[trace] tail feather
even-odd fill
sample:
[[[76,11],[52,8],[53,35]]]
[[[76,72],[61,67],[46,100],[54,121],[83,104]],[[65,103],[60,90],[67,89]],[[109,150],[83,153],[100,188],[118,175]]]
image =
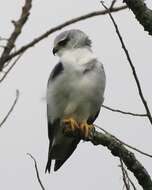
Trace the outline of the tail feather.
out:
[[[73,141],[68,148],[68,150],[65,156],[65,158],[61,159],[57,159],[55,160],[54,171],[57,171],[65,162],[71,155],[73,153],[77,146],[80,141],[79,137],[78,139],[74,139]]]
[[[51,155],[51,150],[52,146],[50,142],[49,146],[48,157],[47,165],[46,163],[45,173],[48,173],[46,172],[50,173],[51,169],[51,164],[52,160]]]
[[[66,159],[62,160],[55,160],[54,171],[56,171],[63,165],[66,160]]]
[[[63,136],[60,143],[59,144],[59,141],[57,145],[52,145],[52,141],[50,141],[49,149],[48,154],[48,159],[45,170],[45,174],[46,172],[50,173],[51,169],[51,164],[52,160],[55,160],[54,171],[57,171],[71,155],[73,153],[77,146],[80,141],[80,138],[73,138],[75,139],[70,138],[68,139],[67,137]],[[61,143],[62,142],[64,143]]]
[[[51,169],[51,164],[52,160],[53,159],[49,158],[45,169],[45,173],[48,173],[46,172],[50,173]]]

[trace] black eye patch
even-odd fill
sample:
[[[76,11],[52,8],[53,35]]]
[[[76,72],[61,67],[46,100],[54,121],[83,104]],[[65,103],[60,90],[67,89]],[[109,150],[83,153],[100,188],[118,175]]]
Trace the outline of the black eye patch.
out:
[[[62,40],[57,44],[60,46],[65,46],[67,44],[68,40],[68,38],[66,38]]]

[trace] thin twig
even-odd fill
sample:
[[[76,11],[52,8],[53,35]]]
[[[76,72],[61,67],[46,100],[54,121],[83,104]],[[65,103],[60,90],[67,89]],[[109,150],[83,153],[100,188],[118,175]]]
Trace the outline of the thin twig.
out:
[[[128,61],[133,73],[133,76],[135,80],[137,87],[139,95],[145,108],[147,115],[148,118],[151,124],[152,124],[152,118],[149,107],[148,106],[147,102],[143,94],[142,90],[137,74],[134,66],[128,51],[125,45],[122,37],[120,33],[117,25],[112,15],[109,10],[104,4],[101,0],[101,2],[102,4],[105,9],[107,10],[110,17],[115,28],[117,34],[121,43],[122,47],[124,51]]]
[[[45,189],[44,185],[43,185],[41,180],[40,177],[39,173],[36,159],[29,153],[26,154],[31,157],[31,158],[34,162],[35,168],[37,179],[40,185],[42,190],[46,190]]]
[[[23,46],[15,52],[12,53],[5,58],[5,60],[3,60],[4,63],[21,53],[26,51],[28,49],[32,47],[39,42],[47,37],[51,34],[59,30],[60,30],[65,27],[80,21],[88,19],[92,17],[103,15],[107,14],[108,12],[107,10],[104,10],[100,11],[96,11],[80,16],[69,20],[61,24],[50,29],[38,37],[34,39],[30,42],[27,44]],[[123,10],[127,8],[126,4],[125,6],[121,6],[113,8],[109,11],[113,12],[117,12]]]
[[[128,180],[132,186],[134,190],[138,190],[137,189],[133,182],[129,176],[127,171],[124,167],[124,170],[125,174],[128,179]]]
[[[106,109],[111,111],[116,112],[123,114],[134,116],[145,117],[147,117],[147,114],[140,114],[129,112],[124,111],[117,109],[115,109],[105,105],[102,105],[102,107]]]
[[[115,139],[119,142],[125,146],[130,148],[134,150],[139,153],[149,157],[152,158],[152,155],[144,152],[130,145],[119,139],[104,129],[96,125],[93,125],[104,132],[110,136]]]
[[[30,10],[32,6],[32,0],[25,0],[25,5],[23,6],[21,15],[19,19],[17,20],[19,21],[13,21],[14,26],[14,30],[8,39],[7,43],[1,56],[0,61],[0,71],[2,70],[4,65],[6,62],[5,60],[9,55],[11,51],[14,47],[15,43],[17,39],[21,33],[22,29],[24,25],[28,19],[29,13],[30,15]]]
[[[12,69],[15,65],[19,59],[20,59],[24,52],[20,54],[15,60],[12,64],[6,72],[5,70],[5,73],[0,80],[0,83],[5,79],[8,74]],[[11,61],[10,59],[9,62]]]
[[[128,181],[127,183],[127,178],[125,173],[125,169],[124,168],[122,159],[120,157],[120,167],[122,172],[123,180],[125,186],[127,190],[130,190],[130,187]]]
[[[12,112],[19,98],[19,90],[16,90],[16,97],[13,103],[13,104],[9,110],[7,114],[1,122],[0,125],[1,128],[4,123],[5,123],[9,116]]]
[[[114,6],[117,0],[113,0],[109,8],[110,10],[113,9]]]
[[[10,60],[6,63],[5,64],[3,67],[3,70],[1,72],[5,71],[4,70],[4,68],[5,68],[10,64],[11,60]]]

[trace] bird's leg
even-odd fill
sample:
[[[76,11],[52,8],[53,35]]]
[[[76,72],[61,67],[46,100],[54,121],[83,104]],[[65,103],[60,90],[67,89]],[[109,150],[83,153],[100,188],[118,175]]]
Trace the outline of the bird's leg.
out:
[[[79,127],[80,129],[83,134],[83,135],[85,138],[89,137],[90,132],[94,127],[94,125],[90,125],[85,121],[81,123],[80,122]]]
[[[71,117],[72,118],[65,118],[63,121],[63,123],[68,127],[65,129],[74,131],[79,128],[79,126],[77,122]]]

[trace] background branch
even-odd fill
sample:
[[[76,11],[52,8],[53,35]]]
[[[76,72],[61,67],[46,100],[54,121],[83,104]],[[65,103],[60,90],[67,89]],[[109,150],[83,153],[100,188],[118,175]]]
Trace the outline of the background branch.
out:
[[[144,0],[124,0],[124,1],[132,11],[134,14],[136,18],[139,22],[144,28],[145,31],[148,31],[149,34],[152,35],[152,10],[149,9],[146,5]]]
[[[18,56],[8,69],[8,70],[4,72],[4,74],[0,80],[1,83],[4,79],[5,79],[8,74],[12,69],[21,57],[23,54],[22,52],[19,56],[18,54]]]
[[[124,183],[128,182],[127,185],[126,190],[128,186],[129,190],[130,189],[130,185],[132,186],[134,190],[138,190],[137,189],[133,182],[129,176],[127,170],[124,166],[122,159],[120,157],[120,166],[122,171],[123,177],[124,179],[125,177],[125,179]],[[131,184],[129,184],[129,183],[130,183]]]
[[[109,8],[110,9],[112,9],[114,6],[117,0],[113,0]]]
[[[125,168],[124,168],[122,159],[120,157],[120,167],[122,172],[123,180],[125,186],[127,190],[130,190],[130,185],[129,185],[127,177],[125,172]]]
[[[9,55],[12,49],[14,48],[15,42],[20,34],[21,34],[22,29],[27,20],[30,13],[31,6],[32,0],[25,0],[25,5],[23,6],[21,15],[18,21],[12,21],[12,22],[14,25],[14,30],[11,35],[7,40],[7,43],[1,56],[0,61],[0,71],[2,71],[3,67],[6,62],[5,59],[6,61],[6,59]]]
[[[137,74],[134,66],[128,51],[125,45],[122,37],[120,33],[117,25],[111,13],[110,14],[110,10],[108,13],[110,17],[115,28],[117,34],[121,43],[123,49],[126,55],[128,61],[133,73],[133,76],[135,80],[137,87],[139,95],[144,106],[147,114],[147,116],[152,126],[152,118],[149,107],[148,106],[147,102],[143,94],[142,90]],[[103,6],[108,11],[109,9],[105,6],[103,2],[101,0],[101,2]]]
[[[144,167],[136,158],[133,153],[125,148],[122,143],[121,143],[111,136],[107,135],[109,134],[104,134],[95,130],[90,131],[90,134],[88,138],[87,139],[81,136],[81,130],[80,132],[78,128],[77,131],[67,130],[64,131],[65,135],[70,136],[77,138],[82,138],[83,140],[92,142],[95,145],[101,145],[106,147],[111,151],[112,155],[117,157],[121,158],[123,162],[126,166],[128,170],[129,170],[133,173],[136,178],[138,182],[143,188],[145,190],[152,190],[152,181],[150,176]],[[63,128],[65,128],[64,125]]]
[[[137,189],[133,182],[129,176],[127,171],[124,167],[124,170],[125,174],[128,179],[128,180],[133,188],[134,190],[138,190]]]
[[[22,53],[23,52],[24,52],[28,49],[32,47],[39,42],[47,37],[51,34],[67,26],[83,20],[89,19],[89,18],[93,17],[107,14],[109,11],[109,10],[104,10],[100,11],[96,11],[80,16],[69,20],[61,24],[50,29],[43,34],[33,40],[27,44],[23,46],[19,49],[7,56],[5,56],[5,60],[3,57],[3,61],[1,58],[0,65],[1,63],[2,60],[3,62],[3,64],[11,59],[16,56]],[[127,6],[120,6],[118,7],[117,7],[110,9],[110,13],[111,12],[117,12],[123,10],[127,8]]]
[[[28,157],[29,155],[30,157],[34,162],[35,168],[37,179],[40,185],[42,190],[46,190],[45,189],[40,178],[40,177],[37,164],[36,159],[29,153],[27,153]]]
[[[108,135],[120,142],[121,144],[133,150],[134,150],[139,153],[149,157],[152,158],[152,155],[144,152],[130,145],[119,139],[104,129],[96,125],[94,125],[95,127],[101,130],[107,134]]]
[[[117,140],[106,134],[100,133],[96,131],[95,130],[88,140],[92,142],[95,145],[101,145],[105,146],[111,151],[112,155],[113,155],[122,159],[122,160],[128,169],[129,170],[132,172],[138,181],[138,183],[142,186],[144,190],[152,190],[152,182],[150,176],[146,170],[142,165],[136,158],[133,153],[128,150],[119,142]]]
[[[13,103],[13,104],[7,114],[1,122],[0,125],[1,128],[4,123],[5,123],[9,116],[12,112],[18,100],[19,96],[19,90],[16,90],[16,97]]]
[[[134,116],[145,117],[148,115],[146,114],[140,114],[129,112],[124,111],[117,109],[115,109],[105,105],[102,105],[102,107],[110,111],[117,112],[123,114]]]

